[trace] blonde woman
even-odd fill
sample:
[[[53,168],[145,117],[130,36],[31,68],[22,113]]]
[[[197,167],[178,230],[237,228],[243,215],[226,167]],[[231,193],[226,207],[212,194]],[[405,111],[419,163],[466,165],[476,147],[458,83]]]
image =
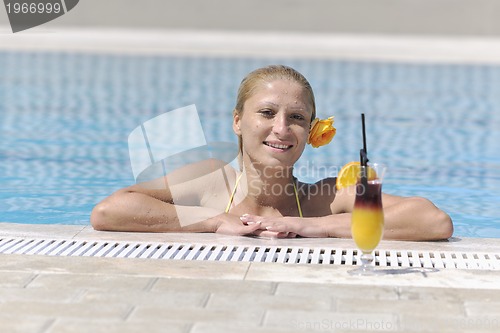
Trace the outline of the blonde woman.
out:
[[[290,67],[278,65],[257,69],[244,78],[238,91],[237,101],[233,114],[233,129],[239,140],[239,171],[218,160],[208,160],[184,167],[158,180],[121,189],[105,199],[94,208],[91,215],[91,225],[98,230],[152,232],[213,232],[236,235],[258,235],[268,237],[350,237],[350,217],[356,191],[338,191],[335,187],[336,178],[325,178],[314,184],[303,183],[293,176],[293,168],[308,143],[318,146],[327,143],[335,133],[331,126],[331,118],[319,124],[316,118],[314,94],[308,81],[299,73]],[[385,220],[384,239],[436,240],[450,238],[454,230],[450,217],[427,199],[416,197],[406,198],[383,194]],[[331,129],[319,136],[311,135],[311,129],[316,132],[318,125],[323,125]]]

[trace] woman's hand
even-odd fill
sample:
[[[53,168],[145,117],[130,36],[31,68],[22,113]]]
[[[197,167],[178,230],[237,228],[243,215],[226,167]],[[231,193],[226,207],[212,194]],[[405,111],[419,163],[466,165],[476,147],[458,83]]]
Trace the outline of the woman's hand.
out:
[[[213,218],[215,222],[215,228],[214,232],[223,234],[232,235],[260,235],[267,230],[261,230],[261,223],[257,221],[248,223],[244,223],[242,218],[232,214],[224,213]],[[266,232],[272,234],[278,234],[276,233]]]
[[[310,218],[288,217],[264,217],[246,214],[241,217],[242,221],[248,225],[259,223],[260,225],[261,236],[265,235],[265,232],[276,234],[276,238],[292,238],[298,235],[304,237],[329,237],[329,234],[325,224],[321,222],[321,218]]]
[[[214,232],[223,234],[232,235],[244,235],[253,234],[255,231],[260,229],[260,224],[251,224],[247,225],[242,222],[237,216],[230,214],[224,213],[212,218],[216,220],[216,226]]]
[[[296,234],[288,232],[280,232],[266,229],[266,226],[261,225],[263,220],[270,219],[254,215],[243,214],[245,215],[239,217],[235,215],[224,213],[214,218],[216,221],[216,225],[215,232],[230,235],[252,235],[267,238],[289,238],[296,237]]]

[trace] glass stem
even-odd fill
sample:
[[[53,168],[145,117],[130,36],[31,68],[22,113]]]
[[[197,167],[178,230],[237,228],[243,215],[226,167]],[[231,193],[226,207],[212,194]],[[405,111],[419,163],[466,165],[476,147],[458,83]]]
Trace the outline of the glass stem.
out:
[[[374,259],[374,258],[371,252],[363,252],[360,258],[361,260],[362,267],[361,267],[363,271],[369,271],[373,270],[372,263]]]

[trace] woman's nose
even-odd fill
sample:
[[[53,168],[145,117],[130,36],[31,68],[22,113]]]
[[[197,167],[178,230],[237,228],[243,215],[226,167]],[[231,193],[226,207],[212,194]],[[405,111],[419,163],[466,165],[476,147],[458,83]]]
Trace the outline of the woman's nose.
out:
[[[289,127],[288,120],[286,116],[287,115],[280,114],[275,117],[273,127],[273,132],[276,134],[285,134],[289,131]]]

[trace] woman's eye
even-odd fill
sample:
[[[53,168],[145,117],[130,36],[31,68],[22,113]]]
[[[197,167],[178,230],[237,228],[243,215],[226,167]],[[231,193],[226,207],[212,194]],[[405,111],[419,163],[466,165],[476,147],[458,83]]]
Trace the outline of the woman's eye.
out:
[[[296,114],[292,115],[292,118],[295,120],[305,120],[305,117],[303,115],[299,114]]]
[[[274,114],[272,110],[264,109],[265,110],[260,110],[260,114],[266,117],[272,117]]]

